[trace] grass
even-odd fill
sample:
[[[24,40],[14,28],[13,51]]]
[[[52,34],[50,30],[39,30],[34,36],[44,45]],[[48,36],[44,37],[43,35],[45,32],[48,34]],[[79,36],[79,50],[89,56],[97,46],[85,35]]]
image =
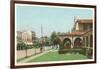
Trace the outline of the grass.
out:
[[[20,61],[28,58],[33,56],[35,55],[31,55],[29,56],[18,59],[17,60],[18,63]]]
[[[76,60],[89,59],[85,56],[80,54],[58,54],[58,52],[50,52],[48,53],[36,58],[29,61],[27,62],[36,62],[49,61],[55,61],[68,60]]]
[[[20,60],[24,60],[33,56],[37,54],[39,53],[37,53],[32,55],[26,57],[26,56],[22,58],[18,59],[17,58],[17,62],[22,61]]]

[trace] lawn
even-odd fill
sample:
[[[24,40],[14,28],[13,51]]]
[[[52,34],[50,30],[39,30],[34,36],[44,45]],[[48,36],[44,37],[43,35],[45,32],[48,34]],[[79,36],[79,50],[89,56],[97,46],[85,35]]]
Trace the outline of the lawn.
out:
[[[27,62],[36,62],[49,61],[55,61],[68,60],[75,60],[88,59],[86,56],[79,54],[58,54],[58,52],[50,52],[48,53],[33,59]]]

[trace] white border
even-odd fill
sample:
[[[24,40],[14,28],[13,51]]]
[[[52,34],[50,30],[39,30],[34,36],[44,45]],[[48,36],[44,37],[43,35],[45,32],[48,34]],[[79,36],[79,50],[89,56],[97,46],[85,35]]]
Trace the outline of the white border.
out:
[[[83,62],[94,61],[94,56],[95,58],[94,53],[94,51],[95,47],[93,46],[93,59],[79,60],[74,60],[60,61],[53,61],[45,62],[41,62],[27,63],[17,63],[16,58],[17,60],[16,55],[16,43],[17,45],[16,37],[15,40],[15,64],[16,66],[25,65],[33,65],[42,64],[46,64],[59,63],[66,63],[79,62]],[[17,19],[16,14],[17,16],[16,11],[16,6],[27,6],[40,7],[46,7],[59,8],[68,8],[72,9],[70,8],[79,9],[88,9],[92,11],[93,11],[93,44],[94,46],[94,32],[95,34],[94,30],[94,8],[90,8],[76,7],[71,7],[67,6],[69,7],[65,6],[66,7],[60,6],[54,6],[40,5],[36,5],[22,4],[15,4],[15,37],[17,36],[16,30],[17,28],[17,24],[16,17]],[[95,36],[96,36],[97,35],[95,35]]]

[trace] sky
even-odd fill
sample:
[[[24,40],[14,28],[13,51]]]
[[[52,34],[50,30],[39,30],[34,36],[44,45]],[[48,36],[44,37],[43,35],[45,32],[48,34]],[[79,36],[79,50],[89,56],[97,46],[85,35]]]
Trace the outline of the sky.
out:
[[[21,5],[17,5],[16,8],[16,15],[15,19],[17,27],[17,31],[34,31],[36,33],[36,37],[41,37],[41,25],[42,23],[43,31],[43,36],[50,36],[53,31],[58,32],[66,32],[64,33],[71,31],[72,28],[74,24],[74,18],[77,17],[81,19],[92,19],[93,17],[93,12],[90,8],[88,9],[83,9],[73,8],[69,8],[53,7],[33,6],[32,5],[28,6]]]

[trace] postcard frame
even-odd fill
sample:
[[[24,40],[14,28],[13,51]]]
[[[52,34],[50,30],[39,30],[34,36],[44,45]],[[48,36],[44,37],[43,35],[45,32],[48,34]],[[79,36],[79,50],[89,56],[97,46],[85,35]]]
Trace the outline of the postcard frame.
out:
[[[89,5],[75,4],[71,4],[61,3],[57,3],[43,2],[28,1],[13,0],[11,0],[10,5],[10,67],[11,69],[20,68],[36,67],[53,66],[68,65],[85,64],[89,64],[96,63],[96,6],[94,5]],[[95,40],[94,44],[95,48],[94,53],[94,61],[83,62],[79,62],[65,63],[58,63],[54,64],[56,63],[48,64],[44,64],[30,65],[24,65],[16,66],[15,63],[15,46],[14,48],[15,42],[15,37],[14,39],[15,35],[15,32],[14,34],[15,30],[15,4],[26,4],[37,5],[41,5],[56,6],[60,6],[67,7],[65,6],[73,7],[77,7],[90,8],[94,8],[94,21],[95,23],[94,30],[95,28],[94,32],[95,30],[94,35],[94,42]]]

